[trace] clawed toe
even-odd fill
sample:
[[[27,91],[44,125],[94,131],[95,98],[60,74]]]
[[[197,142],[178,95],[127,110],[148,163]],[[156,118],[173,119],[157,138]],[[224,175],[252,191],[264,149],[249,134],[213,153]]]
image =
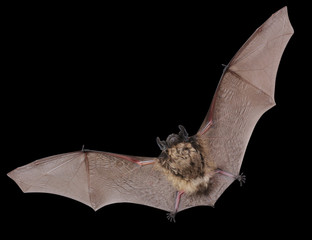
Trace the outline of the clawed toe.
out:
[[[245,184],[246,180],[246,176],[244,175],[243,174],[243,173],[239,175],[236,177],[236,180],[238,180],[240,184],[240,186],[242,186],[244,182]]]
[[[175,220],[176,212],[170,212],[168,213],[167,214],[167,219],[171,222],[175,222],[173,223],[177,222]]]

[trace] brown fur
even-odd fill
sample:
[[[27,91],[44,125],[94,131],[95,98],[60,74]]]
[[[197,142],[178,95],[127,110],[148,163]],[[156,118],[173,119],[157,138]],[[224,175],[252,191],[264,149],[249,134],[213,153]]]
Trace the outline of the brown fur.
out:
[[[210,178],[214,175],[215,169],[214,165],[205,161],[205,156],[206,154],[201,151],[201,148],[194,137],[189,139],[191,140],[186,142],[182,141],[170,147],[160,154],[159,161],[156,165],[158,169],[162,170],[165,174],[174,187],[179,191],[183,191],[190,194],[206,190],[208,186]]]

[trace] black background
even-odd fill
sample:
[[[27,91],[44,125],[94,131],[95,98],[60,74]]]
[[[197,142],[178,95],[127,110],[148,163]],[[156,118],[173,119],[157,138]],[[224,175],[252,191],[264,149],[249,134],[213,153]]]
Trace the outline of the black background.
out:
[[[292,1],[230,1],[202,4],[178,2],[174,3],[117,3],[113,5],[95,5],[82,3],[8,6],[3,22],[4,53],[2,95],[2,149],[1,166],[2,206],[2,229],[11,236],[48,237],[74,237],[87,236],[107,239],[112,231],[116,236],[141,237],[147,229],[150,235],[143,238],[162,236],[177,236],[190,233],[209,239],[210,235],[231,237],[278,236],[284,233],[302,233],[304,225],[299,228],[293,226],[300,221],[297,213],[305,213],[298,210],[307,194],[299,190],[305,174],[295,177],[298,172],[305,172],[306,157],[300,155],[298,128],[303,124],[298,103],[308,103],[305,95],[298,95],[305,80],[304,72],[309,66],[302,57],[307,54],[307,50],[303,51],[303,40],[309,33],[304,31],[311,21],[310,16],[303,14],[304,7]],[[232,184],[216,203],[215,207],[198,207],[183,211],[176,216],[177,224],[168,222],[164,211],[132,204],[116,204],[105,207],[96,212],[81,203],[55,195],[34,193],[25,195],[5,174],[17,167],[50,155],[80,150],[83,144],[86,148],[132,155],[157,156],[160,152],[154,139],[158,136],[163,140],[169,134],[178,131],[178,124],[183,124],[191,135],[195,134],[207,112],[222,71],[222,64],[227,64],[235,53],[253,32],[258,27],[273,13],[288,4],[289,17],[295,32],[286,49],[278,71],[275,96],[277,105],[261,118],[254,131],[247,149],[241,171],[247,175],[247,182],[241,189],[238,183]]]

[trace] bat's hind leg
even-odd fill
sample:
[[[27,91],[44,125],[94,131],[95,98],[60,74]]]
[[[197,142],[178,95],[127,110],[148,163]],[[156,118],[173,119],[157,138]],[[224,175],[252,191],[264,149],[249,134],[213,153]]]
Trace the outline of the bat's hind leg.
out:
[[[239,181],[241,187],[243,184],[243,182],[244,184],[246,180],[246,176],[242,173],[238,175],[234,175],[225,171],[221,170],[222,169],[217,169],[215,173],[218,173],[232,178]]]
[[[175,208],[173,212],[171,212],[167,213],[167,218],[170,222],[174,221],[172,222],[176,222],[175,219],[176,214],[177,214],[181,198],[182,194],[183,196],[184,191],[181,191],[177,192],[177,194],[175,202]]]

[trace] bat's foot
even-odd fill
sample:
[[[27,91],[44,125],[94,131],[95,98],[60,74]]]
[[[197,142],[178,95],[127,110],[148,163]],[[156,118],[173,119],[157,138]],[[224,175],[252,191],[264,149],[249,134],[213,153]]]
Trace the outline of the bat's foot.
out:
[[[246,182],[246,177],[247,176],[243,175],[243,173],[239,175],[234,178],[239,181],[241,187],[243,184],[244,183]]]
[[[175,211],[176,212],[171,212],[167,213],[167,218],[170,222],[174,222],[175,223],[176,222],[175,217],[177,212]]]

